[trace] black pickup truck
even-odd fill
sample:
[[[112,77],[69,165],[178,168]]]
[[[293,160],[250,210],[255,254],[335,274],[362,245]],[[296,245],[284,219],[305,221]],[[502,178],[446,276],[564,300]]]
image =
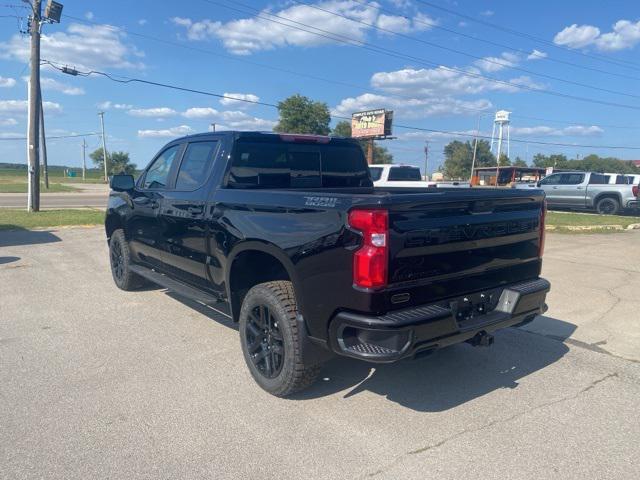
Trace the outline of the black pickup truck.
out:
[[[240,340],[247,366],[258,384],[273,395],[285,396],[309,386],[319,373],[320,365],[335,354],[375,362],[392,362],[465,341],[475,345],[491,345],[495,330],[527,323],[546,309],[545,297],[551,285],[540,276],[544,237],[545,202],[541,190],[495,189],[374,189],[363,152],[355,140],[317,136],[244,132],[224,132],[194,135],[172,141],[161,150],[137,179],[126,175],[113,176],[105,225],[113,277],[118,288],[132,291],[147,280],[207,305],[227,301],[233,321],[239,322]]]

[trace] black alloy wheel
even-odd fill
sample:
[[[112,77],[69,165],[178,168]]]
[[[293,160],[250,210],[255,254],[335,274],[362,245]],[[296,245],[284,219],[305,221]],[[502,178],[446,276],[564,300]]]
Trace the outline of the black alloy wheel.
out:
[[[110,250],[111,267],[113,275],[116,281],[122,281],[125,273],[125,264],[121,243],[119,242],[113,242],[111,246]]]
[[[273,315],[268,306],[264,305],[258,305],[250,311],[248,320],[246,324],[246,333],[247,347],[250,359],[257,370],[266,378],[274,378],[278,376],[283,367],[285,351],[284,346],[284,339],[282,333],[279,328],[277,319]]]

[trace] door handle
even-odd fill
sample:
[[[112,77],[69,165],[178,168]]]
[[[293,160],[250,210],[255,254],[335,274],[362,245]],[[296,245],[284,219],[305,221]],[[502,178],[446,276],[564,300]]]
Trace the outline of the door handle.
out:
[[[551,188],[555,189],[554,190],[559,188],[556,186],[555,186]]]
[[[577,190],[581,190],[584,188],[580,186],[579,187],[578,185]]]

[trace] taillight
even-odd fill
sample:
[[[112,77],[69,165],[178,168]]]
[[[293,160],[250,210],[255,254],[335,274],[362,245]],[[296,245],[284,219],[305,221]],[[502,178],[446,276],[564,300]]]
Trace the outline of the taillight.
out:
[[[353,281],[355,286],[366,288],[377,288],[386,286],[387,282],[388,256],[388,212],[384,210],[364,209],[354,209],[349,212],[348,221],[351,228],[363,234],[363,245],[354,253],[353,268]]]
[[[540,259],[543,256],[545,243],[545,238],[546,234],[545,229],[545,224],[547,209],[547,203],[546,198],[543,203],[540,215],[540,219],[539,226],[540,230],[539,237],[539,255]]]
[[[632,190],[633,196],[638,197],[639,195],[639,185],[633,185]]]

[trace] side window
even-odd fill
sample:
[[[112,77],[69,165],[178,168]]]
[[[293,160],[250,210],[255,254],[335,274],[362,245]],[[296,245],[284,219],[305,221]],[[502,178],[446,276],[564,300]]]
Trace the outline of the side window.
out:
[[[610,177],[599,174],[591,174],[589,181],[589,184],[608,184],[609,182],[609,178]]]
[[[584,179],[584,174],[580,174],[573,173],[569,174],[562,174],[561,177],[560,184],[565,185],[578,185],[582,183]]]
[[[203,142],[189,143],[183,156],[178,175],[175,188],[178,190],[194,190],[203,184],[210,165],[218,143],[217,141],[207,141]]]
[[[160,189],[165,188],[174,162],[180,149],[181,145],[175,145],[165,150],[153,163],[146,173],[143,184],[143,188],[148,189]]]
[[[559,174],[553,174],[546,177],[540,181],[541,186],[542,185],[557,185],[559,184],[561,179],[561,175]]]
[[[389,170],[388,180],[393,181],[418,181],[422,180],[419,168],[401,167],[394,167]]]
[[[381,177],[383,169],[380,167],[369,167],[370,172],[372,180],[374,181],[378,181]]]
[[[618,175],[616,178],[616,184],[632,184],[632,178],[627,176],[622,175]]]

